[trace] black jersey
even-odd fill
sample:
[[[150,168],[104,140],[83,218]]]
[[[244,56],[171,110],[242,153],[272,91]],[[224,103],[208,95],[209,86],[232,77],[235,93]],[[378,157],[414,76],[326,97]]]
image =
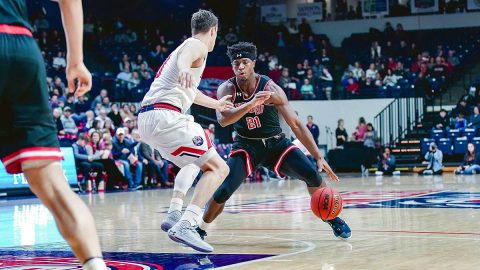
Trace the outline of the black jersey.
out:
[[[0,0],[0,24],[4,24],[22,26],[26,27],[32,31],[32,28],[29,22],[27,8],[25,0]]]
[[[252,109],[234,124],[234,129],[241,137],[252,138],[269,138],[278,135],[282,132],[276,107],[272,105],[260,105]],[[234,77],[228,80],[235,86],[234,98],[233,101],[235,107],[238,107],[245,103],[249,102],[257,92],[264,91],[267,86],[271,81],[269,77],[262,75],[257,75],[259,76],[255,90],[255,92],[249,97],[241,90]]]

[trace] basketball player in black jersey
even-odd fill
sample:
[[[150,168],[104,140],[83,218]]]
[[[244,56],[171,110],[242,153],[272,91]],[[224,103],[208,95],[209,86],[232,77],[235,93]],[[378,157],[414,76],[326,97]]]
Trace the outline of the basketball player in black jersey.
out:
[[[227,95],[231,95],[235,108],[221,112],[217,112],[217,119],[221,126],[227,126],[233,124],[237,134],[230,156],[227,162],[230,169],[230,173],[214,195],[203,217],[203,222],[198,229],[201,236],[205,236],[209,225],[223,210],[225,203],[240,185],[247,176],[251,174],[256,167],[263,166],[273,170],[277,175],[281,174],[304,181],[310,194],[313,194],[317,189],[327,186],[320,176],[319,171],[324,170],[329,178],[334,181],[339,180],[328,164],[323,158],[311,134],[292,109],[283,90],[279,86],[266,76],[255,73],[256,47],[251,43],[241,42],[229,47],[227,53],[231,61],[235,76],[219,86],[216,98],[220,99]],[[317,161],[318,171],[307,158],[282,132],[278,113],[282,115],[296,136]],[[327,222],[332,228],[335,236],[344,239],[351,238],[351,230],[343,220],[338,217]]]

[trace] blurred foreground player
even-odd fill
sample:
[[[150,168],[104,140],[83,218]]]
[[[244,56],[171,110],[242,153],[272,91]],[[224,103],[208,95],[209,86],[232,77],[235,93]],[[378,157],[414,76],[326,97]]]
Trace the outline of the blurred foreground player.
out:
[[[204,214],[202,223],[199,228],[199,234],[204,236],[209,225],[224,209],[225,203],[238,188],[248,175],[252,173],[255,168],[261,165],[272,170],[278,175],[282,174],[305,182],[310,196],[318,189],[326,186],[319,173],[315,167],[300,149],[293,144],[284,134],[280,126],[279,112],[291,128],[297,138],[307,149],[315,159],[319,170],[324,170],[329,178],[334,181],[339,180],[326,161],[322,157],[311,133],[298,117],[291,107],[283,90],[268,77],[255,73],[254,69],[257,55],[257,48],[251,43],[241,42],[228,47],[227,54],[231,61],[235,76],[219,86],[217,93],[219,99],[231,95],[235,108],[217,112],[217,119],[221,126],[233,125],[237,134],[230,156],[227,161],[230,171],[229,175],[215,193]],[[332,228],[335,236],[344,239],[351,238],[351,231],[347,224],[337,216],[335,219],[326,221]]]
[[[48,94],[46,84],[46,72],[41,53],[32,35],[32,28],[28,22],[27,8],[25,0],[1,0],[0,5],[0,116],[0,142],[0,157],[8,173],[24,173],[31,189],[53,214],[59,230],[85,269],[107,269],[103,260],[100,246],[93,218],[86,205],[70,188],[66,179],[60,162],[63,158],[58,141],[50,107],[48,103]],[[91,89],[91,75],[83,63],[83,12],[81,0],[59,0],[67,42],[67,65],[66,72],[69,90],[80,96]],[[75,90],[75,80],[79,81]]]

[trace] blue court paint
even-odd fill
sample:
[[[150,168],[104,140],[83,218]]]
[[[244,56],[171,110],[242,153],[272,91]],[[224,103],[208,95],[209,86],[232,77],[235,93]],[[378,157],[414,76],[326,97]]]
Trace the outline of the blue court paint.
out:
[[[105,252],[104,257],[110,269],[129,270],[152,269],[178,270],[209,269],[275,256],[271,254],[214,254],[210,255],[198,254],[166,253],[141,253],[119,252]],[[73,257],[72,252],[58,251],[37,251],[15,250],[0,250],[0,268],[7,267],[19,267],[16,269],[79,269],[80,266]]]

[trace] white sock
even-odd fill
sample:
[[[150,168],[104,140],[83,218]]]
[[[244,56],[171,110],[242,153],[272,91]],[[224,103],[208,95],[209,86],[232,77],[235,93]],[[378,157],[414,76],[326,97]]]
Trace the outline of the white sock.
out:
[[[105,263],[102,258],[94,258],[87,260],[87,262],[83,265],[83,269],[86,270],[107,270],[106,264]]]
[[[172,198],[170,203],[170,207],[169,208],[168,213],[170,213],[174,211],[182,211],[183,205],[183,200],[179,198]]]
[[[211,224],[212,223],[208,223],[203,220],[202,221],[199,226],[199,228],[205,231],[207,231],[209,227]]]
[[[200,224],[202,220],[202,214],[203,212],[201,208],[195,205],[189,204],[191,205],[188,205],[181,219],[181,220],[185,220],[189,221],[192,226],[195,226]]]

